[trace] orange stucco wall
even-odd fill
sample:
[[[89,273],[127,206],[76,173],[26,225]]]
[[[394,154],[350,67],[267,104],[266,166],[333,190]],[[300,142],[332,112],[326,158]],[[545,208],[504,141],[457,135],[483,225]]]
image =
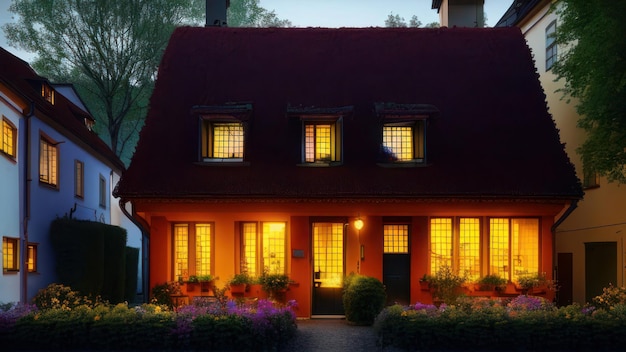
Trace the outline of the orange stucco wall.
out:
[[[239,269],[239,233],[236,225],[241,221],[282,221],[287,223],[288,251],[287,265],[290,278],[296,282],[287,293],[286,298],[298,301],[297,315],[301,317],[311,317],[312,271],[311,240],[310,234],[311,223],[318,217],[341,219],[346,220],[344,249],[346,274],[358,273],[382,279],[383,238],[382,229],[385,216],[402,217],[411,223],[410,238],[411,266],[410,302],[431,302],[430,294],[420,289],[419,280],[425,273],[429,273],[429,249],[428,222],[429,216],[533,216],[541,219],[541,269],[552,279],[552,235],[550,231],[555,215],[563,208],[563,204],[463,204],[382,204],[378,205],[366,204],[303,204],[299,203],[277,204],[217,204],[211,205],[136,203],[138,212],[150,225],[150,287],[174,279],[171,261],[172,253],[171,227],[174,222],[210,222],[215,224],[214,272],[219,278],[215,284],[221,288]],[[358,216],[364,221],[364,227],[358,232],[352,223]],[[304,257],[293,257],[293,250],[301,250]],[[487,258],[488,246],[483,245],[483,257]],[[364,246],[364,259],[360,258],[360,245]],[[486,223],[482,231],[487,231]]]

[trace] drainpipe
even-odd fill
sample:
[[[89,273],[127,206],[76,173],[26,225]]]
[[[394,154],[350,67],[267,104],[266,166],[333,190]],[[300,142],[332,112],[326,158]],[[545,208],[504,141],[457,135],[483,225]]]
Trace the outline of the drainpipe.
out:
[[[552,241],[553,249],[553,278],[555,281],[558,276],[558,269],[556,263],[557,256],[556,243],[556,228],[577,208],[578,200],[573,200],[570,204],[566,210],[557,220],[551,227]],[[557,293],[558,295],[558,290]]]
[[[119,202],[119,206],[124,215],[134,223],[140,230],[142,234],[142,246],[141,250],[142,256],[141,260],[142,266],[142,290],[144,298],[144,303],[147,303],[149,300],[149,293],[150,257],[150,253],[149,249],[150,245],[150,239],[148,225],[142,222],[136,218],[127,211],[125,207],[127,200],[120,198]]]
[[[26,150],[26,160],[24,166],[24,182],[23,219],[23,227],[21,249],[22,264],[20,270],[21,287],[20,292],[20,302],[24,304],[27,303],[28,297],[27,293],[28,281],[28,260],[27,256],[28,252],[28,226],[30,218],[30,199],[31,167],[31,156],[30,138],[31,122],[30,118],[34,116],[35,110],[34,102],[31,101],[30,106],[30,111],[25,116],[25,130],[24,143]]]

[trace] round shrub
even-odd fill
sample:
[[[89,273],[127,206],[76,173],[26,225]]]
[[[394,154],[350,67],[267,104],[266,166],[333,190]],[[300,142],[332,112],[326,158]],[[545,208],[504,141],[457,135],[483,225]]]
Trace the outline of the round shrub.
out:
[[[346,278],[343,295],[343,303],[346,319],[347,321],[357,325],[372,325],[376,317],[383,309],[386,299],[385,289],[381,281],[375,278],[366,276],[353,274]]]

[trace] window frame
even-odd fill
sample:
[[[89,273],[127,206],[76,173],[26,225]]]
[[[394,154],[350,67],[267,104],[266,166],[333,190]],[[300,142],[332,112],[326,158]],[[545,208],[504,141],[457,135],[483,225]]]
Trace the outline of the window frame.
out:
[[[9,119],[2,115],[2,124],[0,134],[0,153],[4,155],[14,161],[15,161],[17,154],[17,128]],[[7,136],[6,130],[11,130],[11,137]],[[12,150],[7,152],[7,148],[4,146],[8,144]]]
[[[19,272],[20,268],[20,242],[19,238],[3,236],[2,250],[3,254],[3,273],[15,272]],[[9,257],[6,252],[10,251],[11,250],[11,260],[8,259]],[[12,248],[10,249],[8,247],[9,244],[12,244]],[[11,263],[8,262],[11,261]]]
[[[383,254],[411,254],[411,224],[408,222],[384,222],[382,231],[383,247]],[[387,229],[392,226],[401,226],[406,227],[406,234],[401,233],[395,234],[388,234]],[[399,238],[388,238],[395,235],[396,236],[406,236],[406,242],[403,247],[407,247],[405,251],[396,250],[401,246],[398,246],[396,240]],[[390,246],[387,244],[394,243]]]
[[[233,103],[224,105],[196,106],[192,107],[192,112],[198,116],[198,126],[199,132],[198,139],[199,143],[198,154],[198,158],[199,162],[211,165],[243,165],[247,164],[247,152],[249,137],[249,124],[252,114],[252,103]],[[242,134],[242,146],[241,157],[214,157],[215,153],[213,144],[214,140],[214,130],[215,126],[220,124],[237,124],[241,126]]]
[[[105,177],[101,174],[99,174],[98,185],[99,183],[99,207],[106,209],[108,204],[107,200],[109,193],[107,189],[107,182]]]
[[[187,280],[190,276],[209,275],[214,275],[215,271],[215,223],[213,222],[198,221],[194,222],[186,222],[171,222],[171,265],[172,279],[179,281],[182,279]],[[203,226],[208,225],[210,230],[209,239],[209,273],[199,271],[197,267],[198,266],[197,239],[198,241],[197,228],[199,225]],[[186,226],[187,230],[187,265],[186,272],[181,271],[177,271],[176,242],[176,236],[175,229],[179,226],[181,227]]]
[[[344,131],[343,122],[344,118],[353,114],[354,106],[342,106],[325,108],[313,107],[308,108],[296,107],[287,107],[287,115],[291,118],[300,120],[300,157],[297,166],[306,166],[313,167],[320,166],[322,167],[343,165],[344,159]],[[320,126],[323,125],[330,125],[329,142],[330,155],[329,160],[319,159],[314,155],[318,153],[317,143],[317,139],[312,141],[314,146],[313,151],[314,156],[312,160],[308,160],[307,143],[307,126]]]
[[[27,246],[27,268],[29,273],[33,273],[38,272],[38,243],[29,242]]]
[[[270,273],[278,273],[287,274],[288,272],[289,261],[288,252],[288,224],[284,221],[241,221],[239,224],[239,254],[240,258],[239,273],[247,272],[252,276],[260,276],[267,271],[265,261],[264,250],[263,246],[266,239],[264,229],[264,224],[282,224],[284,227],[283,242],[283,259],[284,263],[282,272],[280,272],[269,270]],[[246,235],[244,229],[246,225],[253,225],[255,226],[255,246],[254,250],[255,254],[254,272],[250,273],[250,263],[247,263],[247,256],[245,246],[247,242],[245,237]]]
[[[51,188],[58,189],[59,187],[59,177],[60,149],[58,143],[43,133],[40,133],[39,152],[39,183]],[[45,164],[47,168],[47,173],[43,174],[42,167]],[[44,146],[49,148],[49,152],[44,153]],[[54,155],[51,159],[50,152],[53,152]],[[46,156],[44,161],[44,154],[48,154]],[[45,179],[44,176],[48,176]]]
[[[451,270],[456,273],[463,276],[467,276],[469,280],[477,280],[486,273],[483,266],[485,235],[483,227],[483,217],[471,216],[438,216],[436,217],[429,217],[428,224],[429,270],[433,276],[437,270],[433,268],[433,238],[432,240],[433,232],[432,226],[435,219],[442,219],[449,220],[449,236],[450,240],[449,247],[450,254],[448,259],[444,259],[447,263],[436,267],[450,266]],[[478,243],[476,243],[478,260],[478,268],[472,271],[461,272],[463,268],[468,266],[462,263],[464,259],[472,257],[468,255],[462,256],[463,249],[460,247],[466,242],[463,242],[463,220],[470,220],[478,222]],[[473,265],[469,266],[470,270]]]
[[[537,274],[541,273],[542,264],[541,247],[542,237],[542,229],[541,218],[537,217],[501,217],[494,216],[486,218],[486,228],[488,238],[487,238],[489,250],[486,260],[487,262],[487,270],[488,274],[495,274],[512,282],[517,282],[516,277]],[[513,260],[513,242],[512,235],[513,237],[512,223],[516,220],[536,220],[537,230],[537,254],[536,252],[537,261],[536,265],[539,272],[533,273],[529,272],[522,275],[517,275],[513,273],[514,266],[512,264]],[[508,220],[508,259],[507,270],[503,270],[507,274],[496,273],[491,271],[492,263],[492,230],[491,221],[494,219],[504,219]]]
[[[84,193],[85,190],[84,185],[84,162],[83,162],[75,158],[74,167],[74,189],[75,197],[82,199],[84,199],[85,194]]]
[[[53,105],[55,104],[55,91],[53,87],[49,84],[46,82],[42,82],[41,93],[42,98],[48,102]]]
[[[435,106],[428,104],[400,104],[388,102],[375,103],[375,110],[380,123],[380,146],[377,165],[384,167],[407,167],[424,166],[428,164],[427,150],[428,132],[428,128],[429,122],[439,114],[439,110]],[[385,143],[385,129],[389,127],[411,127],[411,159],[398,159]]]
[[[557,61],[558,57],[558,46],[555,38],[557,29],[557,23],[556,19],[548,24],[545,29],[545,72],[549,71],[554,65]]]

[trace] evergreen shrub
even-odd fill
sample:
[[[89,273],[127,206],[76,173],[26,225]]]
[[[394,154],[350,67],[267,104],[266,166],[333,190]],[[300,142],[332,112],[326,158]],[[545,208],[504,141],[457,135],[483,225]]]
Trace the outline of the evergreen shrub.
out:
[[[386,301],[386,294],[385,289],[381,281],[376,278],[362,275],[352,274],[344,280],[343,303],[346,319],[349,322],[358,325],[372,325],[376,316],[380,313],[384,306]]]

